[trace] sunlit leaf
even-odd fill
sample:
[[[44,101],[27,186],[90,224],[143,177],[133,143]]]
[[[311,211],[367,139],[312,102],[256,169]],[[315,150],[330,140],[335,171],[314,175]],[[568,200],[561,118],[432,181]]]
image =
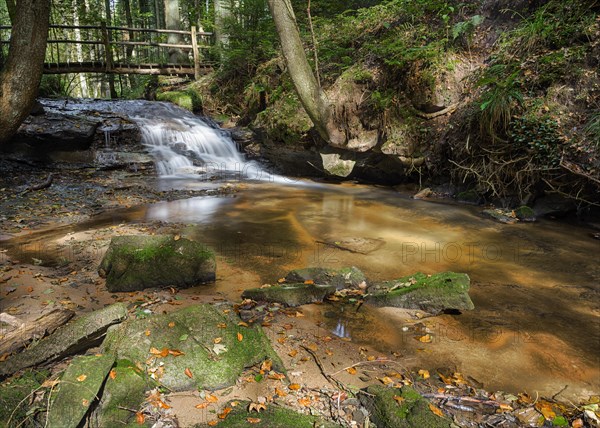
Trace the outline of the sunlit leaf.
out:
[[[424,379],[428,379],[430,376],[430,374],[428,370],[426,370],[422,369],[418,371],[418,374]]]
[[[241,321],[236,325],[246,327],[250,326],[245,322]]]
[[[175,322],[172,321],[168,323],[168,327],[171,328],[175,327]]]
[[[192,378],[193,378],[193,375],[190,369],[188,368],[187,367],[184,371],[184,373],[187,377]]]
[[[432,338],[430,334],[426,334],[418,338],[419,341],[425,343],[430,343],[432,340]]]
[[[440,417],[444,417],[444,415],[442,411],[437,407],[434,405],[430,403],[429,404],[429,409],[436,415]]]
[[[356,375],[357,373],[357,372],[356,368],[352,367],[350,367],[346,369],[347,372],[352,375]]]
[[[298,351],[297,350],[293,350],[291,351],[287,354],[291,357],[295,357],[298,353]]]
[[[195,408],[199,409],[203,409],[209,406],[210,404],[210,403],[206,401],[196,405]]]
[[[266,372],[270,371],[272,368],[272,360],[266,360],[262,362],[260,369],[265,371]]]
[[[210,426],[216,426],[218,424],[218,420],[212,420],[207,423]]]
[[[307,397],[298,399],[298,402],[301,406],[308,407],[311,405],[311,401],[310,398],[305,398]]]
[[[215,403],[219,400],[218,399],[216,396],[212,395],[207,395],[205,399],[209,402],[211,403]]]
[[[288,395],[287,392],[284,391],[278,388],[275,388],[275,392],[277,396],[282,397],[284,397]]]
[[[265,410],[266,410],[266,404],[262,403],[259,403],[251,402],[248,407],[248,412],[255,412],[260,413],[260,411]]]
[[[218,414],[218,418],[221,419],[225,419],[229,413],[233,410],[231,407],[225,407],[222,412],[223,413]]]
[[[285,375],[280,373],[272,373],[274,374],[269,374],[268,377],[270,379],[278,380],[282,380],[285,379]]]
[[[246,419],[248,423],[252,424],[256,424],[261,422],[261,420],[262,419],[258,418],[247,417]]]
[[[109,377],[114,380],[117,376],[116,370],[115,369],[111,369],[109,373]]]
[[[393,384],[394,382],[390,377],[386,376],[378,379],[385,385]]]
[[[397,403],[401,405],[405,400],[405,398],[401,396],[397,395],[394,395],[393,398]]]
[[[82,382],[86,380],[87,379],[87,375],[83,374],[81,375],[76,378],[78,380],[76,381]]]
[[[140,425],[144,424],[145,420],[145,416],[143,413],[139,412],[137,412],[136,415],[136,421],[138,425]]]
[[[288,386],[288,388],[291,390],[299,390],[301,389],[301,385],[296,383],[293,383]]]
[[[215,344],[219,344],[222,340],[222,337],[218,337],[213,340],[213,341]]]
[[[543,415],[545,419],[550,420],[554,419],[556,417],[556,413],[554,411],[552,407],[549,403],[542,401],[540,401],[535,404],[536,409]]]
[[[241,342],[243,340],[243,336],[239,331],[237,334],[237,340]]]

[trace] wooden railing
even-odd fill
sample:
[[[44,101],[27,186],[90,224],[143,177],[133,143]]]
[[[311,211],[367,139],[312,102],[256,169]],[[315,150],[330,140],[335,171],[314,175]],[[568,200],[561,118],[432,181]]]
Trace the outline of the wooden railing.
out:
[[[203,57],[200,50],[210,48],[213,34],[199,31],[193,25],[190,31],[118,27],[102,25],[50,25],[44,67],[44,72],[48,74],[77,73],[91,72],[96,73],[133,74],[192,75],[197,79],[212,66]],[[0,26],[0,50],[6,55],[10,37],[11,26]],[[180,40],[174,43],[168,41],[169,36],[175,36]],[[175,51],[176,61],[169,60]]]

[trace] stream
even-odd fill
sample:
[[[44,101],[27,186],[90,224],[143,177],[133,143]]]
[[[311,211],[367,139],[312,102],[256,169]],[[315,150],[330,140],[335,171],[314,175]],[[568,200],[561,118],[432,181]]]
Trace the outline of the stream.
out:
[[[452,369],[481,382],[486,389],[552,396],[568,385],[560,397],[577,399],[600,392],[600,268],[598,261],[600,242],[589,237],[589,228],[543,219],[533,224],[504,225],[482,217],[480,207],[457,205],[447,201],[421,201],[391,189],[345,183],[337,185],[290,179],[266,172],[260,164],[246,162],[235,149],[235,144],[217,128],[177,108],[156,108],[134,118],[142,126],[145,144],[155,157],[161,177],[154,179],[157,188],[193,189],[240,182],[243,189],[234,195],[193,198],[147,205],[106,213],[81,223],[39,232],[18,239],[12,247],[10,241],[4,242],[12,255],[27,259],[27,242],[51,243],[75,231],[84,231],[121,223],[157,220],[187,224],[184,234],[213,248],[218,256],[218,277],[215,287],[191,289],[195,293],[219,293],[234,301],[240,301],[240,290],[275,282],[291,269],[312,266],[335,268],[357,266],[373,281],[391,279],[421,271],[428,274],[450,270],[470,274],[471,294],[476,310],[421,319],[409,318],[404,311],[392,308],[341,308],[330,303],[302,307],[306,317],[314,321],[315,331],[325,331],[374,348],[383,353],[398,352],[407,368]],[[353,253],[324,244],[348,238],[369,238],[383,241],[384,245],[368,254]],[[415,330],[431,333],[432,343],[423,343],[415,339]]]

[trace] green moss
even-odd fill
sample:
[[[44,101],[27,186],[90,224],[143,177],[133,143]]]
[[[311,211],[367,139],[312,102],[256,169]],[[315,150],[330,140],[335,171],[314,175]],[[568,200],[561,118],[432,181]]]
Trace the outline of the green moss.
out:
[[[173,91],[161,92],[157,93],[157,100],[170,102],[178,105],[181,107],[193,112],[198,112],[202,110],[202,99],[198,92],[191,88],[180,91]]]
[[[27,399],[33,391],[39,388],[41,384],[45,381],[49,374],[46,370],[39,371],[27,370],[20,377],[9,380],[0,384],[0,427],[31,427],[36,426],[34,419],[37,411],[46,410],[42,402],[39,408],[35,404],[33,408],[29,405],[30,401]]]
[[[531,208],[527,206],[522,206],[516,209],[515,210],[515,216],[521,220],[530,220],[535,219],[535,213],[532,208]]]
[[[323,301],[328,296],[335,293],[336,289],[335,285],[321,285],[298,283],[275,285],[271,287],[247,289],[243,292],[242,297],[251,299],[257,301],[272,302],[276,302],[284,304],[288,306],[296,306]]]
[[[219,428],[246,428],[250,426],[258,428],[312,428],[316,427],[329,428],[335,428],[341,426],[327,421],[315,416],[303,414],[281,406],[271,404],[267,406],[267,409],[259,413],[247,411],[249,402],[240,402],[226,418],[218,423]],[[251,424],[251,426],[246,418],[259,418],[260,422]],[[206,424],[199,424],[194,428],[203,428],[209,426]]]
[[[460,192],[456,195],[456,199],[461,202],[469,203],[473,204],[477,204],[481,201],[481,197],[477,191],[472,189],[466,191]]]

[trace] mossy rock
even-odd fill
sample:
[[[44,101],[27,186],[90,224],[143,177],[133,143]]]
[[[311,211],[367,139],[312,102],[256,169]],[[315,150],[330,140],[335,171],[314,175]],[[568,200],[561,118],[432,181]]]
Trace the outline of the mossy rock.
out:
[[[457,201],[465,204],[478,205],[482,202],[482,198],[477,191],[473,190],[469,190],[460,192],[455,196]]]
[[[470,279],[467,274],[450,272],[444,272],[428,276],[420,272],[413,275],[406,276],[392,281],[386,281],[374,284],[369,288],[365,301],[376,306],[388,306],[409,309],[418,309],[430,313],[439,313],[445,310],[474,310],[474,305],[468,294],[470,286]]]
[[[118,361],[113,369],[114,375],[107,378],[102,395],[102,399],[93,417],[98,427],[112,427],[141,426],[137,423],[135,413],[127,409],[138,410],[145,399],[145,392],[158,384],[150,378],[131,361],[123,359]]]
[[[110,245],[99,267],[99,274],[106,278],[106,286],[110,292],[136,291],[151,287],[167,286],[188,287],[215,281],[216,263],[214,253],[201,244],[184,238],[176,239],[169,235],[120,236],[112,238]]]
[[[266,410],[259,413],[253,412],[248,412],[249,402],[240,402],[227,416],[224,420],[219,420],[218,428],[246,428],[250,426],[257,428],[312,428],[316,427],[329,428],[340,428],[341,426],[315,416],[303,414],[284,407],[271,404],[267,406]],[[198,424],[193,428],[201,428],[208,427],[208,424]],[[250,424],[248,418],[258,419],[260,421]]]
[[[379,427],[410,428],[448,428],[452,425],[449,419],[440,417],[434,414],[429,407],[429,402],[425,399],[411,387],[407,386],[400,388],[391,388],[380,385],[372,385],[366,388],[366,394],[360,394],[360,402],[369,410],[371,420]],[[399,396],[403,400],[397,400]]]
[[[282,304],[293,307],[322,301],[328,296],[335,293],[336,289],[335,285],[322,285],[299,283],[284,283],[286,284],[276,285],[269,287],[248,289],[243,292],[242,297],[262,302],[273,302]]]
[[[516,217],[520,220],[526,222],[532,222],[536,221],[536,217],[535,213],[533,209],[525,205],[521,206],[514,210]]]
[[[296,269],[291,271],[286,275],[285,280],[290,283],[311,281],[317,285],[334,285],[337,289],[350,288],[356,288],[362,283],[367,282],[367,278],[362,271],[355,267],[346,267],[339,269],[335,269],[315,267]]]
[[[192,112],[201,112],[203,108],[202,105],[202,99],[200,95],[195,91],[191,89],[189,89],[182,91],[177,91],[159,92],[156,97],[158,101],[163,101],[170,102],[179,106]]]
[[[320,153],[323,169],[329,174],[335,176],[344,178],[349,176],[352,172],[356,163],[356,161],[352,159],[343,159],[341,154],[334,153]]]
[[[192,306],[169,314],[154,315],[147,318],[127,321],[110,329],[103,344],[103,352],[115,354],[118,359],[126,359],[143,366],[154,356],[147,367],[150,371],[161,367],[157,380],[169,389],[177,391],[201,388],[206,389],[218,389],[234,384],[244,369],[268,359],[273,361],[274,370],[284,372],[283,365],[260,326],[246,327],[237,326],[239,319],[231,309],[227,313],[211,305],[204,304]],[[152,347],[160,352],[164,349],[180,351],[184,354],[177,356],[170,354],[162,357],[151,352]],[[191,379],[186,373],[187,368],[192,374]],[[218,344],[214,344],[216,338],[221,338]]]
[[[9,419],[11,427],[22,426],[35,426],[34,419],[35,415],[27,397],[45,381],[49,374],[47,370],[39,371],[27,370],[19,377],[10,380],[0,384],[0,428],[9,427]],[[45,403],[40,403],[40,407],[45,409]]]
[[[513,224],[519,221],[519,220],[513,212],[508,210],[496,209],[487,209],[482,211],[482,214],[504,224]]]
[[[96,400],[114,362],[114,356],[110,354],[95,356],[79,356],[75,357],[61,378],[57,392],[51,404],[48,414],[47,426],[51,427],[72,428],[77,428]]]

